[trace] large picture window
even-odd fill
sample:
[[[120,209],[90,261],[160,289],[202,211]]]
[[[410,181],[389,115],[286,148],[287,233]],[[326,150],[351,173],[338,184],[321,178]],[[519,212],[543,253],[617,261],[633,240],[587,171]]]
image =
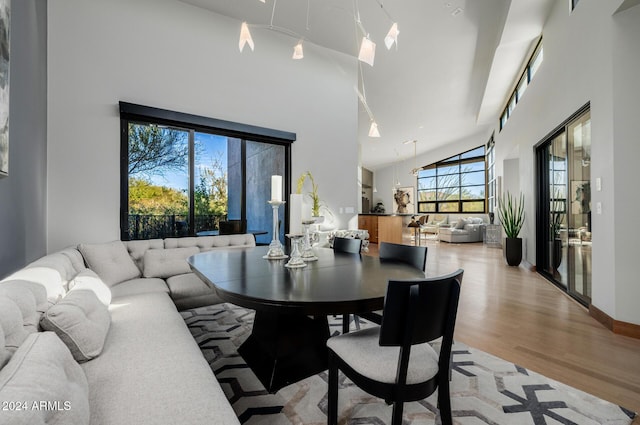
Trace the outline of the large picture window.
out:
[[[425,213],[434,212],[449,213],[465,212],[476,213],[482,213],[486,211],[486,172],[485,147],[482,146],[433,164],[423,167],[418,174],[418,213]]]
[[[272,238],[272,210],[266,203],[270,196],[270,175],[282,175],[285,183],[285,193],[290,193],[290,144],[295,138],[295,134],[125,103],[121,103],[121,240],[130,240],[219,234],[221,221],[239,223],[238,229],[257,232],[256,243],[269,243]],[[288,220],[286,208],[281,212],[281,240]]]

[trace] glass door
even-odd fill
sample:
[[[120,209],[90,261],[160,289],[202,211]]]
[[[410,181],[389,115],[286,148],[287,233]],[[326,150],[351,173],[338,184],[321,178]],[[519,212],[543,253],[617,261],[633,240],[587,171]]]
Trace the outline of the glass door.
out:
[[[587,302],[591,299],[591,278],[592,266],[591,259],[592,253],[591,202],[591,188],[590,184],[591,174],[590,162],[591,158],[591,123],[589,110],[568,125],[567,129],[569,158],[571,158],[569,181],[569,195],[570,205],[568,209],[568,260],[569,271],[572,277],[569,283],[569,292],[574,296]]]
[[[542,157],[545,180],[541,183],[541,194],[544,198],[541,203],[544,215],[538,228],[542,229],[540,237],[540,247],[544,250],[539,262],[542,270],[552,277],[554,281],[566,288],[568,280],[566,258],[567,235],[566,226],[567,184],[567,165],[566,136],[565,132],[561,131],[542,147],[540,154]]]
[[[592,235],[591,222],[590,169],[591,136],[590,125],[590,113],[588,109],[581,111],[559,128],[554,134],[539,145],[536,150],[536,157],[538,172],[538,199],[536,259],[538,271],[586,305],[590,304],[591,292],[591,245]]]

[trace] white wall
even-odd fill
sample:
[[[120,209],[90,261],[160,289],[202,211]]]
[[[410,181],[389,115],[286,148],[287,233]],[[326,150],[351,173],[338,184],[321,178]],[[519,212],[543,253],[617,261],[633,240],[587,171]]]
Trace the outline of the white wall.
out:
[[[292,185],[303,171],[310,169],[319,185],[320,196],[336,214],[337,227],[345,227],[354,214],[337,214],[340,207],[357,207],[359,196],[357,185],[357,98],[353,88],[357,83],[356,64],[354,59],[305,43],[305,58],[299,62],[290,59],[295,40],[267,30],[252,29],[256,50],[237,51],[240,22],[173,0],[57,0],[49,3],[48,28],[48,165],[48,251],[83,242],[100,242],[119,238],[119,204],[120,148],[118,102],[124,101],[298,133],[292,151]]]
[[[614,266],[616,279],[616,319],[627,322],[640,323],[638,303],[640,299],[640,288],[636,264],[638,260],[638,250],[637,213],[640,208],[638,181],[638,165],[640,157],[640,147],[638,119],[640,92],[640,81],[637,76],[640,65],[640,5],[613,16],[613,87],[614,101],[613,110],[614,122],[613,171],[616,184],[608,187],[614,192],[617,205],[613,221],[615,234],[616,253]],[[605,279],[607,270],[603,274]]]

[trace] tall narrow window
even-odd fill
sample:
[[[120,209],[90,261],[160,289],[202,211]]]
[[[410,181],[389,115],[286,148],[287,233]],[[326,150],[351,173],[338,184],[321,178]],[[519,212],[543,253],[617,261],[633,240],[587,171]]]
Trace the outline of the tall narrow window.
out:
[[[256,233],[256,243],[268,243],[272,240],[271,229],[272,211],[266,202],[270,196],[270,175],[283,175],[286,186],[284,193],[290,193],[290,144],[295,138],[294,134],[129,104],[121,103],[122,153],[121,239],[127,240],[190,236],[202,236],[219,234],[221,221],[237,221],[241,230]],[[282,240],[288,217],[285,209],[281,209],[281,236]]]
[[[495,143],[493,134],[487,144],[486,152],[487,176],[487,208],[490,213],[494,212],[497,205],[497,177],[495,173]]]

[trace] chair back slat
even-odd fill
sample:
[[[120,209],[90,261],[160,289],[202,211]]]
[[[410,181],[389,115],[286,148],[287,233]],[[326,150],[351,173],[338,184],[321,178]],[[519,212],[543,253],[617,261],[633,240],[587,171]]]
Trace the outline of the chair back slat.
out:
[[[403,343],[418,344],[434,340],[441,337],[452,340],[463,273],[461,269],[451,274],[441,277],[419,280],[397,281],[389,281],[384,307],[379,342],[381,346],[403,346]],[[402,341],[408,325],[413,328],[410,341]],[[418,288],[411,297],[412,287]],[[414,312],[412,318],[407,312]]]
[[[333,241],[333,248],[335,252],[354,253],[360,253],[362,245],[362,239],[335,237]]]
[[[400,261],[408,264],[420,270],[425,270],[427,251],[427,247],[415,246],[391,243],[387,242],[381,242],[379,246],[379,257],[381,261]]]

